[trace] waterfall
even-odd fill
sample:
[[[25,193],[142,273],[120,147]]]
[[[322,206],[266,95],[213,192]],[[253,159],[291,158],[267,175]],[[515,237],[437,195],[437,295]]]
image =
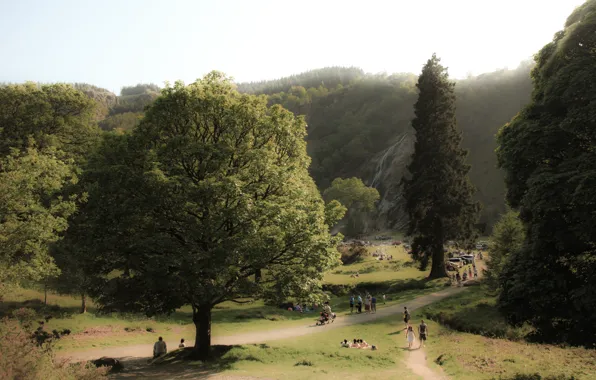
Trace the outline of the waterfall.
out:
[[[407,135],[405,132],[398,140],[398,141],[387,148],[382,152],[382,155],[377,165],[376,173],[372,180],[371,187],[375,187],[380,184],[380,182],[383,177],[383,172],[385,164],[386,158],[392,155],[396,147],[398,147],[405,139]]]

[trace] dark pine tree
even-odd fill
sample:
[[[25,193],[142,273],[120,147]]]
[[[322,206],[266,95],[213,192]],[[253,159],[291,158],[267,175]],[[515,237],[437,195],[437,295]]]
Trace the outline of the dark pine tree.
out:
[[[415,106],[415,117],[412,122],[416,135],[415,150],[412,161],[408,167],[411,179],[404,179],[404,193],[409,220],[408,234],[415,237],[412,245],[413,257],[419,261],[421,269],[426,269],[432,257],[432,264],[430,278],[446,277],[444,247],[445,241],[452,239],[462,241],[468,239],[472,236],[480,205],[472,199],[475,190],[468,178],[470,166],[464,163],[468,152],[460,147],[462,136],[456,127],[454,83],[449,81],[447,69],[440,64],[440,59],[433,55],[424,67],[418,81],[419,96]]]

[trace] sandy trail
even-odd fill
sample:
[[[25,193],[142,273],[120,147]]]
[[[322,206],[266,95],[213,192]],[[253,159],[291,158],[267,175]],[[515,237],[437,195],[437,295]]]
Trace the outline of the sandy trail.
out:
[[[419,340],[416,338],[413,344],[414,349],[410,350],[406,353],[406,363],[408,368],[415,374],[419,376],[424,380],[444,380],[448,379],[445,375],[436,373],[428,367],[427,361],[427,357],[426,353],[423,348],[419,348]]]
[[[400,315],[399,321],[405,305],[412,311],[465,290],[466,288],[451,287],[440,291],[419,297],[402,304],[379,308],[376,314],[357,314],[338,317],[334,323],[323,326],[315,326],[314,322],[310,325],[240,334],[230,336],[212,337],[212,345],[236,345],[261,343],[318,333],[332,329],[368,322],[394,315]],[[148,358],[152,355],[153,344],[135,345],[95,349],[69,353],[58,353],[57,357],[74,361],[80,361],[91,360],[106,356],[114,358]],[[170,350],[177,348],[179,341],[166,341]],[[194,341],[187,341],[187,346],[194,346]]]

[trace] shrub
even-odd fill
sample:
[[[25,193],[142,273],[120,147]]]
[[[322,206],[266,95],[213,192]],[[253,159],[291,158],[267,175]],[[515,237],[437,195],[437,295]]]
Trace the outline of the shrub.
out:
[[[518,373],[512,377],[502,380],[577,380],[576,377],[563,375],[553,376],[544,377],[537,373],[533,374],[520,374]]]
[[[31,338],[31,334],[23,329],[21,325],[13,320],[4,319],[0,323],[0,378],[5,379],[26,380],[90,380],[102,378],[106,375],[106,369],[98,369],[86,363],[72,365],[65,362],[55,363],[52,358],[51,347],[47,344],[39,345]]]
[[[365,247],[354,243],[350,244],[352,245],[346,246],[342,246],[338,248],[341,254],[341,260],[344,265],[352,264],[358,262],[362,261],[368,254],[368,252]]]
[[[297,366],[312,366],[314,365],[311,361],[303,360],[298,362],[294,365]]]

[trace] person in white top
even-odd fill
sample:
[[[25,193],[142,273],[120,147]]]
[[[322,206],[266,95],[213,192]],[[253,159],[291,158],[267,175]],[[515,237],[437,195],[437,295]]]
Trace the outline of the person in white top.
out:
[[[407,334],[408,348],[411,349],[415,338],[415,335],[412,326],[409,326],[407,330]]]
[[[165,342],[162,337],[159,337],[158,341],[154,344],[153,354],[154,358],[164,355],[167,353],[167,346]]]

